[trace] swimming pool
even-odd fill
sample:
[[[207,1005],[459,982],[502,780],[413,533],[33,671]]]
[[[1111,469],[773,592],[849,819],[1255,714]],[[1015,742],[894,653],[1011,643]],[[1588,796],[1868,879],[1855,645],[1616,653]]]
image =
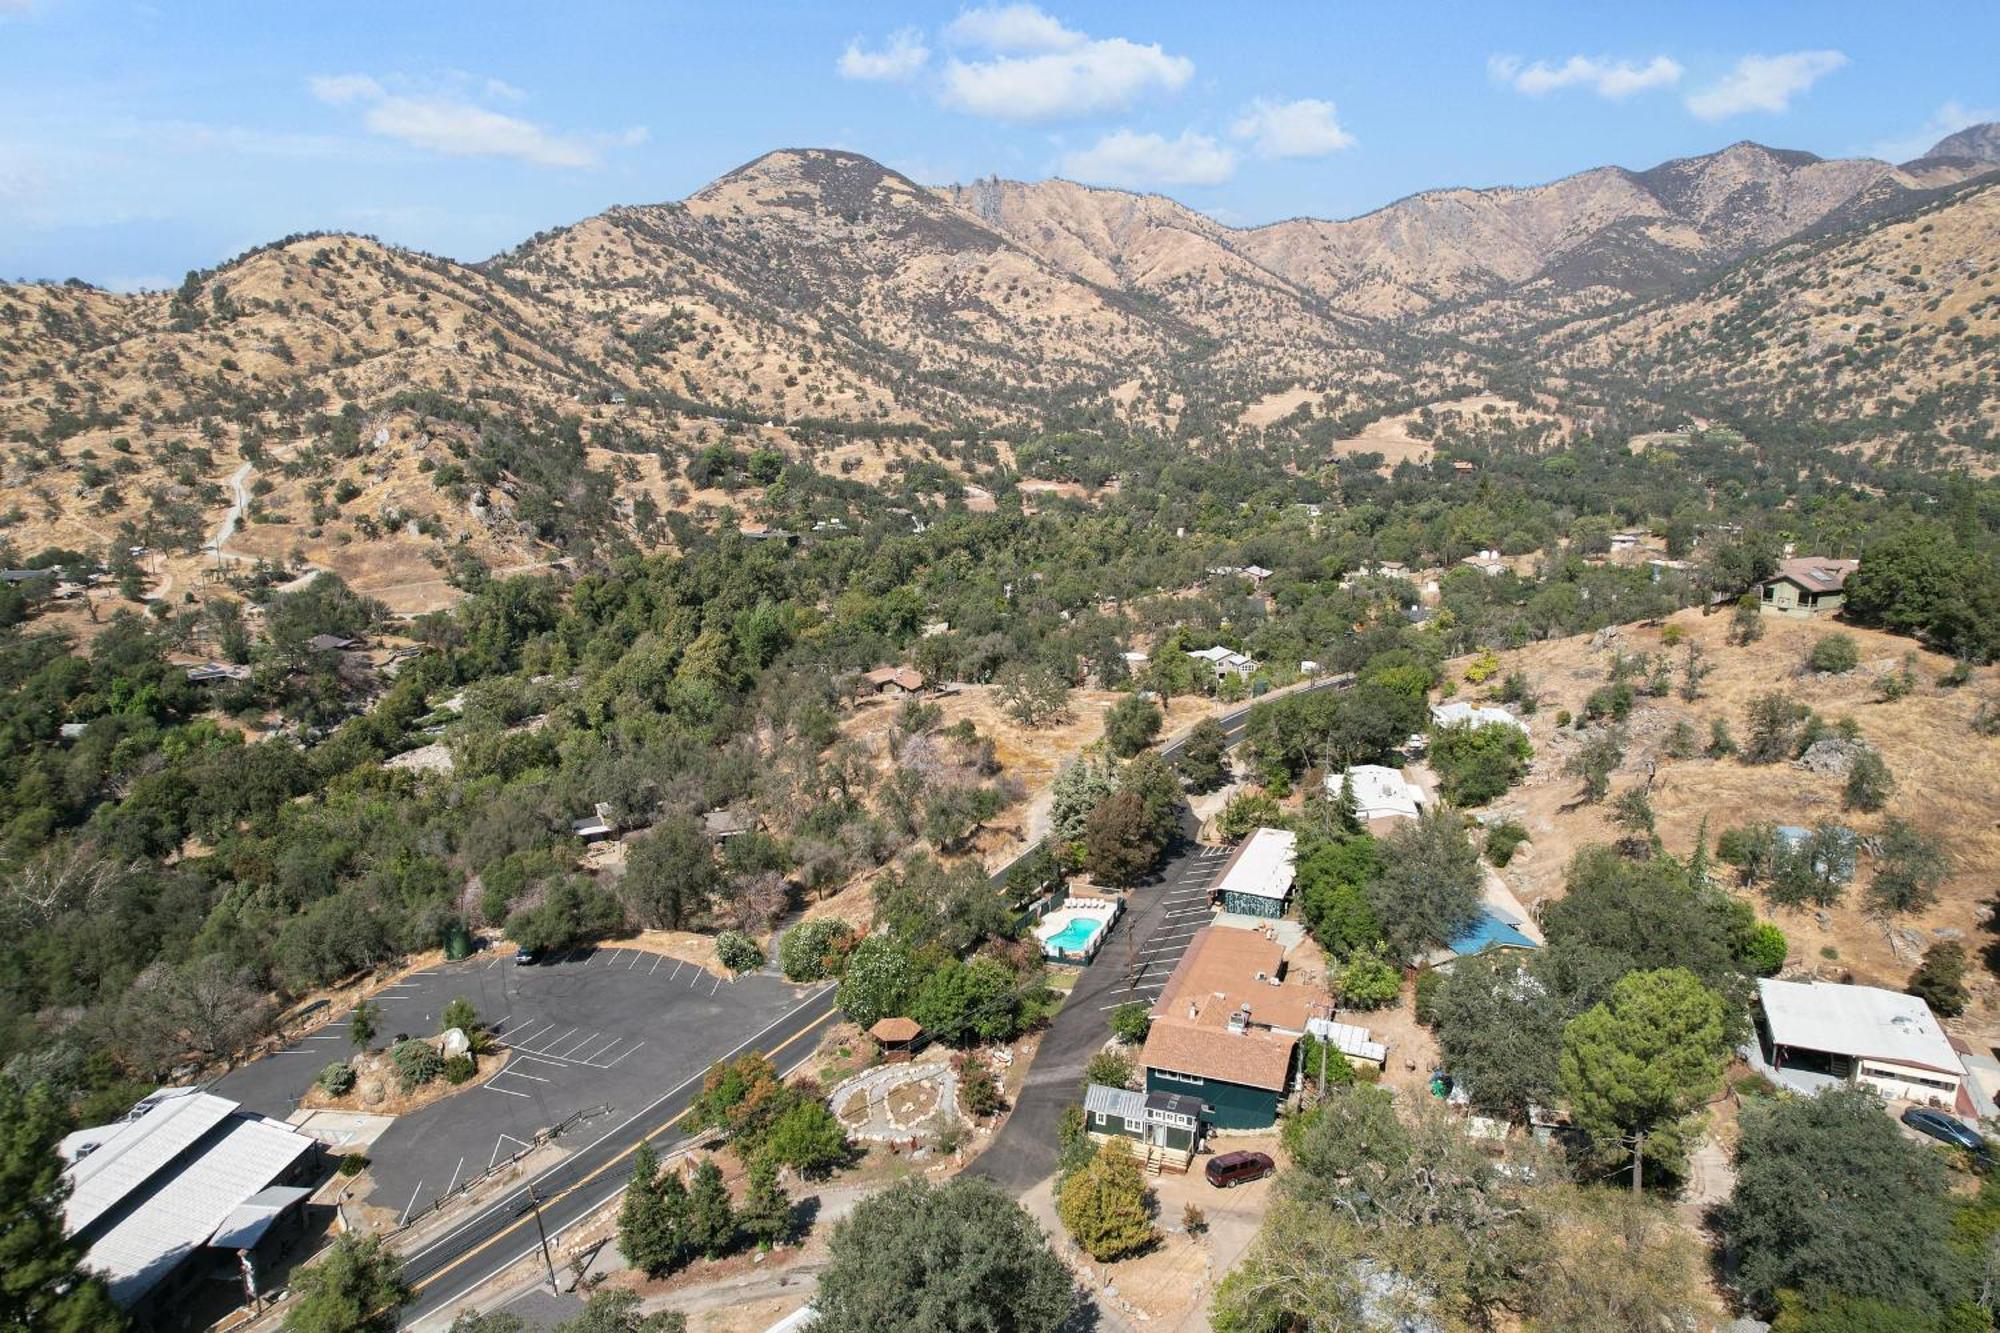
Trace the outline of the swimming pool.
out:
[[[1108,927],[1115,918],[1121,905],[1115,900],[1080,898],[1051,911],[1036,928],[1034,932],[1047,959],[1078,963],[1087,962],[1101,945]]]
[[[1049,947],[1071,952],[1082,952],[1102,927],[1101,921],[1078,917],[1066,923],[1061,931],[1047,938],[1044,943]]]

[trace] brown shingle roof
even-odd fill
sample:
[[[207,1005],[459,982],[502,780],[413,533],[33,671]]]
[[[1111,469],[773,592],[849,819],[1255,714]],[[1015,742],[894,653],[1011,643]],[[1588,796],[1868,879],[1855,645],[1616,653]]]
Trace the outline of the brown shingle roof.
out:
[[[1155,1022],[1150,1028],[1141,1059],[1148,1069],[1163,1069],[1282,1093],[1287,1084],[1296,1038],[1259,1031],[1233,1033],[1224,1028],[1199,1027],[1177,1022]]]
[[[869,1029],[870,1036],[881,1043],[905,1043],[913,1040],[921,1033],[921,1027],[915,1020],[907,1017],[888,1017],[880,1020]]]
[[[1824,593],[1841,591],[1848,575],[1858,568],[1859,561],[1854,559],[1835,559],[1820,557],[1800,557],[1781,561],[1775,577],[1794,583],[1810,592]]]
[[[884,666],[865,673],[863,679],[878,687],[893,683],[906,690],[914,691],[923,688],[924,678],[921,673],[910,667]]]

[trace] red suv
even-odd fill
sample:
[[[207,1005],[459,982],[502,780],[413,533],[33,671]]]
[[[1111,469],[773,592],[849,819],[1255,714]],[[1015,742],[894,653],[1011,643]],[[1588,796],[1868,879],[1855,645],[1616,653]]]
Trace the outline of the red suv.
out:
[[[1261,1152],[1237,1151],[1217,1155],[1206,1164],[1205,1175],[1212,1187],[1225,1188],[1263,1178],[1276,1168],[1271,1156]]]

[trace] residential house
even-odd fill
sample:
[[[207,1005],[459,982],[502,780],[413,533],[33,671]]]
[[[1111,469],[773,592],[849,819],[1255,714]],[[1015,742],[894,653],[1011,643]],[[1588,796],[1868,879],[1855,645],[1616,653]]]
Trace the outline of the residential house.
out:
[[[1460,958],[1478,956],[1495,952],[1512,952],[1523,953],[1541,948],[1541,941],[1529,932],[1531,924],[1524,914],[1517,916],[1490,903],[1483,904],[1472,923],[1449,943],[1426,957],[1425,962],[1434,968],[1446,970]]]
[[[247,680],[252,676],[251,668],[247,665],[208,663],[187,668],[186,677],[191,684],[210,684],[226,680]]]
[[[1844,603],[1846,579],[1859,565],[1859,560],[1816,557],[1800,557],[1782,560],[1775,575],[1760,586],[1762,608],[1767,611],[1797,617],[1806,617],[1837,612]]]
[[[1259,667],[1257,662],[1245,655],[1218,645],[1188,653],[1190,657],[1207,663],[1218,680],[1230,676],[1246,679],[1255,674]]]
[[[1399,820],[1417,820],[1429,803],[1428,795],[1418,786],[1405,777],[1401,770],[1378,765],[1356,765],[1338,774],[1330,774],[1323,780],[1328,795],[1338,798],[1346,782],[1351,779],[1357,813],[1364,826],[1374,832],[1382,832]]]
[[[303,1209],[320,1166],[320,1143],[281,1121],[243,1110],[233,1101],[190,1087],[158,1089],[115,1123],[75,1131],[59,1144],[70,1192],[63,1205],[66,1232],[84,1249],[84,1267],[105,1277],[113,1300],[143,1326],[178,1326],[188,1300],[219,1276],[240,1282],[257,1294],[257,1264],[274,1262],[284,1243],[304,1231]]]
[[[1220,904],[1224,912],[1274,919],[1282,916],[1293,885],[1296,860],[1296,834],[1288,830],[1258,827],[1233,851],[1209,892],[1210,900]]]
[[[719,809],[703,814],[704,830],[709,839],[719,843],[752,831],[757,827],[755,815],[732,809]]]
[[[883,666],[865,673],[862,679],[871,692],[879,696],[899,698],[920,694],[924,689],[926,681],[922,673],[908,666]]]
[[[605,802],[599,802],[594,805],[593,815],[571,821],[573,835],[587,842],[596,842],[612,836],[618,831],[610,804]]]
[[[353,639],[329,634],[318,634],[306,640],[306,647],[316,652],[336,652],[345,651],[359,646],[358,641]]]
[[[1471,556],[1464,557],[1460,563],[1490,576],[1496,576],[1508,572],[1510,567],[1500,550],[1485,549]]]
[[[1253,1129],[1271,1126],[1293,1081],[1297,1043],[1312,1018],[1332,1015],[1332,999],[1318,990],[1284,981],[1285,949],[1271,933],[1212,925],[1196,933],[1151,1010],[1152,1021],[1141,1056],[1148,1093],[1175,1093],[1201,1100],[1203,1123],[1226,1129]]]
[[[1084,1102],[1085,1132],[1092,1141],[1102,1144],[1120,1139],[1134,1146],[1135,1154],[1151,1174],[1164,1170],[1186,1172],[1200,1143],[1200,1122],[1204,1103],[1197,1097],[1176,1093],[1135,1091],[1092,1083],[1087,1086]]]
[[[1764,1057],[1785,1083],[1784,1073],[1805,1073],[1804,1086],[1838,1082],[1868,1085],[1886,1097],[1952,1108],[1963,1114],[1975,1113],[1961,1056],[1924,1000],[1914,996],[1871,986],[1761,979],[1758,983],[1758,1026]]]
[[[1452,701],[1433,705],[1430,711],[1433,724],[1437,726],[1467,725],[1478,727],[1496,724],[1510,726],[1527,735],[1528,727],[1524,721],[1504,708],[1461,701]]]

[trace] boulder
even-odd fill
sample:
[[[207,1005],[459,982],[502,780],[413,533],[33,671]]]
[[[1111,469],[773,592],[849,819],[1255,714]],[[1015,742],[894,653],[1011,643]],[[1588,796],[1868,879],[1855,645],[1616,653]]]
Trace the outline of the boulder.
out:
[[[461,1028],[453,1028],[445,1031],[440,1038],[439,1050],[441,1055],[447,1059],[470,1052],[471,1044],[467,1035]]]

